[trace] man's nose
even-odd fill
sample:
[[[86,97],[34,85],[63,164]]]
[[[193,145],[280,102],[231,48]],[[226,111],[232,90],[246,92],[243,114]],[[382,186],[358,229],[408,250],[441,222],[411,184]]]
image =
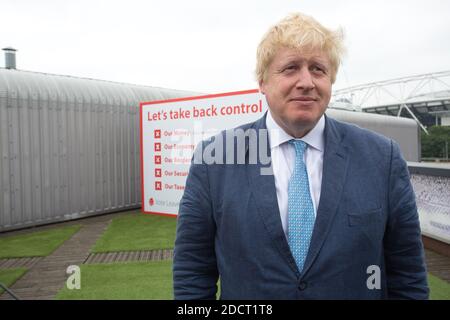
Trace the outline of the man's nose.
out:
[[[313,77],[310,71],[307,67],[302,67],[304,68],[301,68],[298,74],[298,78],[296,83],[296,87],[300,89],[309,90],[307,89],[312,89],[315,87],[313,79]]]

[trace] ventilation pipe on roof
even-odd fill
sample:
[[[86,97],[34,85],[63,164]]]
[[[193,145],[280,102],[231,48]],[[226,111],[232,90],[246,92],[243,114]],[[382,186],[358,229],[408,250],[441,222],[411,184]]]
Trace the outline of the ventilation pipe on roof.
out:
[[[5,52],[5,68],[8,69],[16,69],[16,52],[17,50],[11,47],[1,49]]]

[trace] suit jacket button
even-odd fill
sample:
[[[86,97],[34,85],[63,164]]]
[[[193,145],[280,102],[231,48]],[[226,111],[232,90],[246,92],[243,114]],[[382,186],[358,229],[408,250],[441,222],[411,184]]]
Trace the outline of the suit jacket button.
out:
[[[298,287],[300,291],[301,290],[302,291],[306,289],[307,287],[307,283],[303,281],[301,282],[300,282]]]

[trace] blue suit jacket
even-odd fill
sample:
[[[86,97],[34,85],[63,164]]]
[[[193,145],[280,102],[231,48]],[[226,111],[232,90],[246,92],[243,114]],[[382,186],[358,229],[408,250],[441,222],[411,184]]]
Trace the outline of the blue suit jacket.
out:
[[[221,299],[365,299],[398,298],[427,299],[428,293],[423,248],[417,210],[407,167],[395,142],[373,132],[326,117],[325,142],[321,195],[309,251],[302,273],[298,270],[282,228],[273,175],[261,175],[261,163],[249,164],[249,148],[246,144],[246,164],[222,164],[192,163],[179,209],[173,267],[174,291],[175,299],[215,299],[217,279],[220,275]],[[245,125],[239,129],[265,129],[265,116],[255,122]],[[202,144],[204,150],[214,141],[225,140],[227,135],[223,132]],[[369,289],[367,283],[376,284],[377,273],[380,277],[380,288]],[[374,269],[367,270],[369,266],[379,266],[379,273]],[[225,149],[223,160],[230,150]],[[236,141],[231,145],[236,152]]]

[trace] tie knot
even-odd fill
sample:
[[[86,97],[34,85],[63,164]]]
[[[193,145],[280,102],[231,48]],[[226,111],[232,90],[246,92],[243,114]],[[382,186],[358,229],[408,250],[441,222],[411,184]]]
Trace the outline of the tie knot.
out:
[[[307,146],[307,145],[304,141],[300,140],[295,140],[293,139],[289,141],[290,144],[294,146],[296,152],[296,156],[303,156],[305,150]]]

